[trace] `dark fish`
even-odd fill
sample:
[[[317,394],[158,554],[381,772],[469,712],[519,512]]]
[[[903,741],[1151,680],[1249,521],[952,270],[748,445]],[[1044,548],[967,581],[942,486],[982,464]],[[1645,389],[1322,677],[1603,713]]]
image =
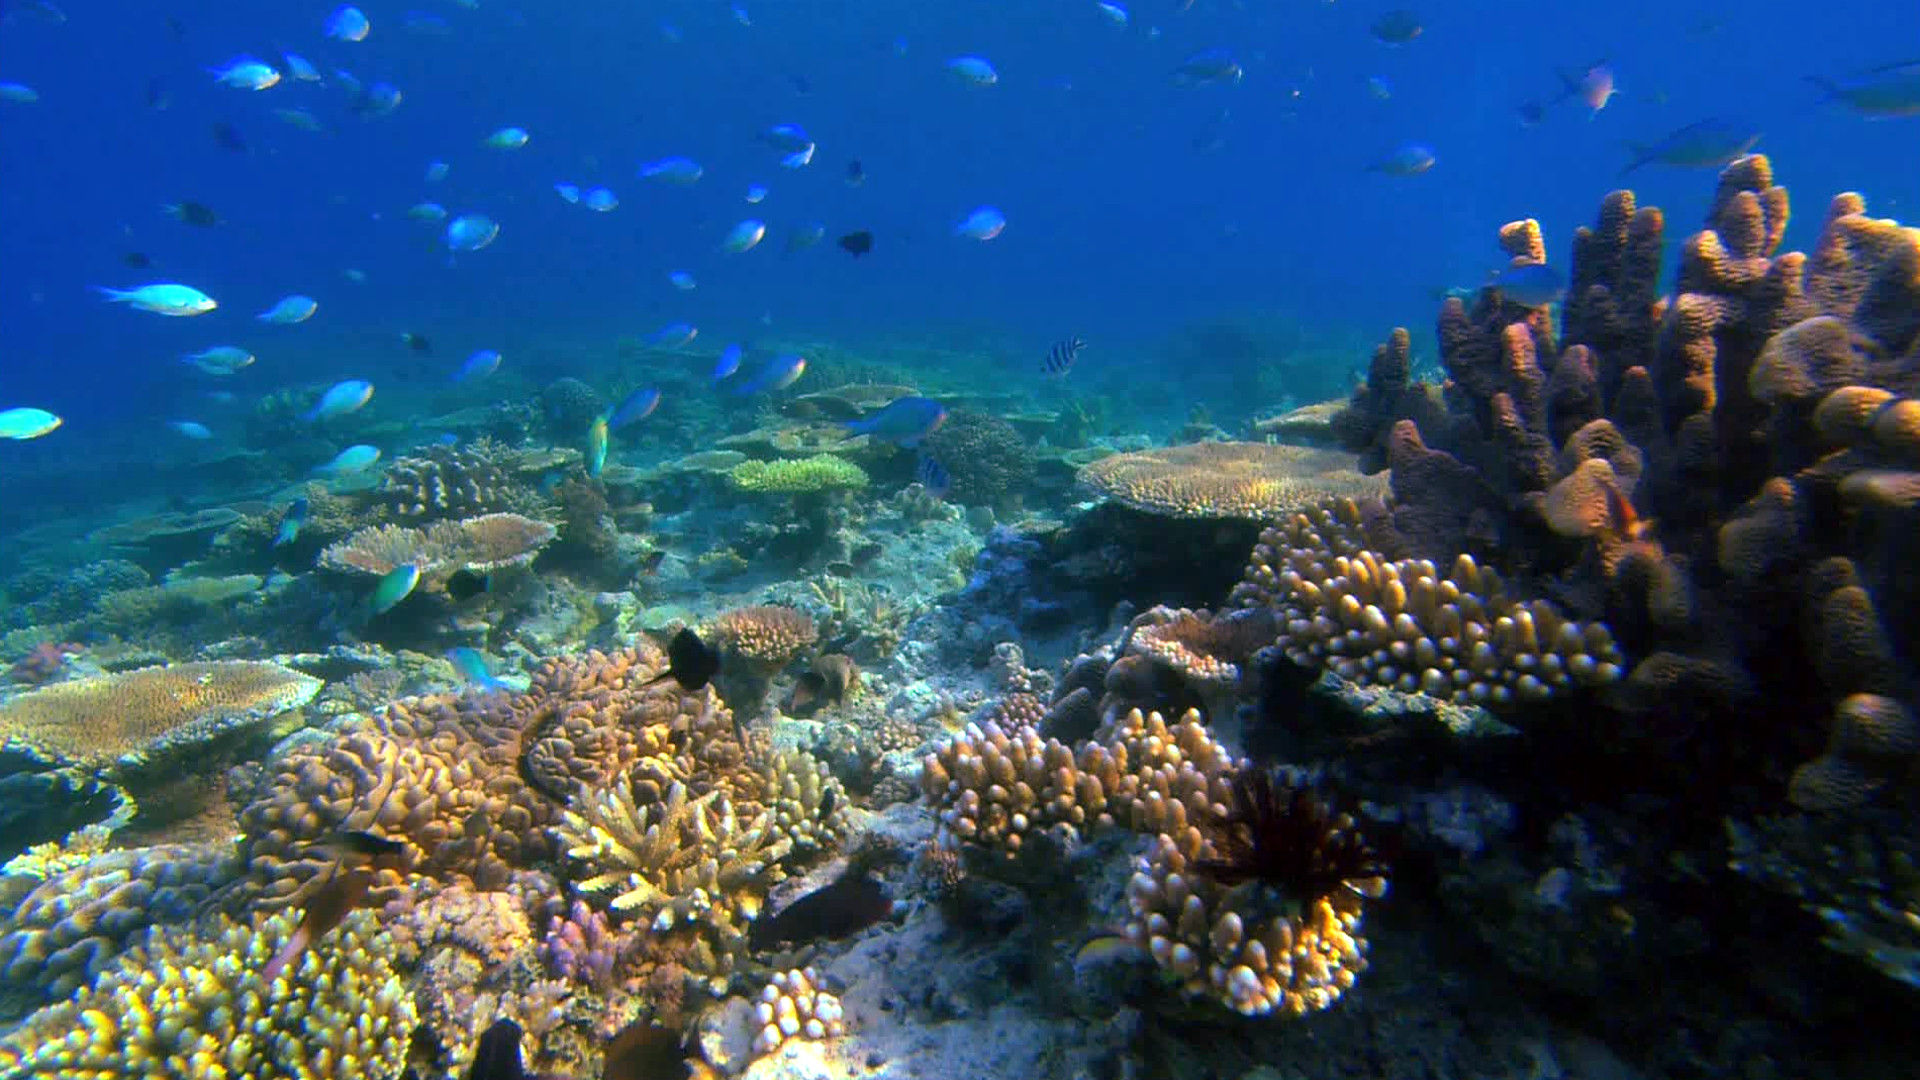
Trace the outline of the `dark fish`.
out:
[[[448,596],[456,602],[462,602],[491,590],[491,573],[483,573],[464,568],[450,575],[444,587]]]
[[[754,922],[749,934],[750,946],[757,950],[789,943],[803,943],[823,938],[836,939],[846,936],[891,917],[893,906],[882,885],[867,874],[851,868],[832,882],[793,901],[778,912]]]
[[[1747,153],[1761,139],[1761,133],[1751,125],[1736,119],[1712,118],[1687,125],[1648,145],[1629,144],[1634,158],[1620,171],[1622,176],[1648,164],[1660,164],[1679,167],[1704,168],[1720,168]]]
[[[150,257],[143,253],[135,251],[130,251],[123,255],[121,261],[130,268],[139,269],[144,269],[153,265]]]
[[[410,332],[404,332],[400,335],[403,343],[407,345],[413,352],[421,354],[431,353],[432,347],[430,340],[423,335]]]
[[[306,497],[298,497],[291,502],[279,522],[271,546],[277,548],[294,541],[307,520],[310,512],[310,503]]]
[[[922,454],[916,465],[915,478],[925,491],[937,498],[945,499],[951,489],[951,477],[947,469],[934,457]]]
[[[652,576],[657,573],[667,554],[665,549],[655,549],[642,558],[639,564],[639,570],[642,576]]]
[[[184,201],[168,205],[165,209],[168,214],[185,224],[197,227],[208,228],[217,226],[221,220],[213,210],[205,205],[190,201]]]
[[[1042,367],[1044,374],[1052,376],[1063,376],[1070,372],[1086,343],[1077,336],[1072,336],[1067,339],[1054,343],[1043,357]]]
[[[1527,101],[1517,107],[1516,112],[1522,126],[1529,127],[1537,126],[1544,121],[1546,113],[1545,105],[1537,101]]]
[[[171,104],[171,95],[163,81],[158,77],[152,77],[147,81],[144,100],[146,107],[157,111],[167,109]]]
[[[668,651],[669,664],[667,670],[644,684],[647,688],[672,678],[686,691],[697,691],[706,686],[720,668],[720,654],[705,643],[692,628],[682,628],[670,643]]]
[[[848,165],[846,171],[846,182],[851,186],[859,186],[863,184],[866,178],[862,162],[858,159],[853,159]]]
[[[483,1034],[476,1048],[474,1059],[466,1075],[466,1080],[566,1080],[554,1074],[534,1074],[527,1072],[521,1054],[522,1030],[514,1021],[503,1017],[495,1021]]]
[[[1370,31],[1377,40],[1390,45],[1400,45],[1408,43],[1420,36],[1424,28],[1418,15],[1409,9],[1395,9],[1382,14],[1370,25]]]
[[[620,1031],[608,1045],[603,1057],[601,1080],[689,1080],[713,1075],[711,1071],[690,1060],[680,1032],[648,1020],[636,1021]]]
[[[343,830],[338,835],[340,847],[344,850],[370,859],[395,858],[403,855],[408,848],[405,842],[383,837],[364,830]]]
[[[239,131],[231,122],[219,121],[212,126],[212,135],[217,145],[226,150],[238,153],[246,153],[249,149],[249,145]]]
[[[870,253],[873,247],[873,234],[869,231],[861,230],[841,236],[837,242],[838,246],[856,258]]]
[[[375,873],[364,866],[351,869],[336,868],[334,875],[316,889],[306,902],[301,920],[284,946],[260,971],[261,980],[269,984],[307,947],[339,925],[348,914],[363,903]]]

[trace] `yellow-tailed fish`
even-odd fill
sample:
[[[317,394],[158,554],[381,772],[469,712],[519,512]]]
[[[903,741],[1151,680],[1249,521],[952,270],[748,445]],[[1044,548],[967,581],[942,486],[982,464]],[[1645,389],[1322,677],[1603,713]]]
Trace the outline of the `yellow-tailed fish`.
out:
[[[368,609],[371,615],[380,615],[390,610],[410,595],[420,580],[420,568],[413,564],[405,564],[392,569],[380,579],[368,600]]]
[[[595,418],[589,429],[586,456],[586,467],[589,477],[598,478],[603,471],[609,447],[609,431],[608,416],[602,415]]]
[[[29,407],[20,407],[0,411],[0,438],[19,440],[31,439],[46,435],[59,427],[63,422],[61,417],[42,409]]]

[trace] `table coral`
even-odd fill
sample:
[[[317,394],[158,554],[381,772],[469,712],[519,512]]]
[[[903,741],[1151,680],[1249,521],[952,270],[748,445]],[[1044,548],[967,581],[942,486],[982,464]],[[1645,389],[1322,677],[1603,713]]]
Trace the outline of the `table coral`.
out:
[[[391,965],[390,943],[373,912],[351,913],[334,932],[302,951],[284,976],[263,984],[256,973],[293,934],[297,917],[286,911],[244,925],[221,917],[210,935],[155,929],[73,1000],[39,1010],[0,1043],[0,1065],[13,1074],[60,1080],[105,1080],[122,1077],[150,1080],[330,1080],[344,1076],[394,1080],[401,1074],[417,1015],[412,999]]]
[[[1199,443],[1114,455],[1082,468],[1077,482],[1100,495],[1148,513],[1187,518],[1271,518],[1302,509],[1328,497],[1380,495],[1385,485],[1355,472],[1352,456],[1335,451],[1261,443]]]
[[[421,569],[423,581],[439,582],[462,568],[481,572],[530,563],[558,533],[552,525],[513,513],[496,513],[455,521],[436,521],[423,530],[388,524],[360,530],[321,551],[317,565],[322,568],[349,574],[383,575],[402,565],[413,565]]]

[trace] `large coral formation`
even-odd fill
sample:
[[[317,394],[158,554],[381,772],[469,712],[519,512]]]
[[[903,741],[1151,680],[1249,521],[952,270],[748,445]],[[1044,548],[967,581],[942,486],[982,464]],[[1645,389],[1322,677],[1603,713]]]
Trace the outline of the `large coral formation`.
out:
[[[245,924],[225,919],[206,937],[183,930],[155,930],[75,999],[37,1011],[0,1044],[0,1065],[10,1073],[59,1080],[328,1080],[343,1076],[396,1080],[403,1068],[418,1012],[391,962],[390,944],[374,913],[352,913],[333,933],[301,951],[284,975],[266,983],[258,973],[295,932],[297,916],[285,911]]]
[[[443,580],[462,568],[480,572],[529,563],[556,534],[554,526],[513,513],[495,513],[457,521],[436,521],[423,530],[387,524],[364,529],[325,549],[319,557],[318,566],[344,573],[383,575],[404,564],[419,567],[424,584]]]
[[[843,1011],[838,997],[820,988],[820,977],[812,968],[776,973],[763,989],[754,1007],[754,1022],[757,1026],[752,1046],[755,1055],[773,1054],[784,1042],[797,1039],[824,1040],[844,1034]]]
[[[1079,470],[1078,482],[1103,496],[1147,513],[1188,518],[1271,518],[1297,511],[1329,497],[1359,497],[1382,494],[1385,486],[1354,471],[1351,456],[1334,451],[1261,443],[1209,442],[1120,454],[1099,460]]]
[[[810,494],[861,489],[868,485],[869,477],[860,466],[837,455],[824,453],[802,459],[769,461],[749,460],[733,466],[728,473],[732,486],[741,491],[776,494]]]
[[[489,513],[526,511],[539,502],[529,489],[520,483],[510,470],[509,451],[488,438],[457,446],[431,444],[396,459],[386,470],[376,500],[398,518],[421,522],[478,517]]]
[[[996,417],[956,408],[944,424],[922,442],[926,452],[946,467],[950,479],[948,498],[962,504],[996,506],[1016,501],[1033,479],[1035,468],[1034,454],[1013,426]]]

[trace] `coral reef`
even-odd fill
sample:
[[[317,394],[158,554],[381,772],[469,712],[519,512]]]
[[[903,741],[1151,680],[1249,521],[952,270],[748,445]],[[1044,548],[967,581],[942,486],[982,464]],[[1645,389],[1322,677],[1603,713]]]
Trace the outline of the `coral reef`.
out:
[[[1032,450],[1013,426],[998,418],[969,410],[953,409],[945,423],[924,440],[924,450],[946,468],[951,481],[947,498],[965,505],[1003,506],[1017,501],[1034,478],[1035,464]]]
[[[1186,518],[1273,518],[1297,511],[1329,497],[1361,497],[1382,495],[1384,485],[1354,472],[1351,458],[1338,452],[1263,443],[1208,442],[1108,456],[1079,470],[1078,482],[1101,496],[1146,513]]]
[[[733,466],[728,474],[731,483],[738,490],[757,493],[784,494],[817,494],[826,492],[856,490],[866,487],[869,482],[868,474],[856,464],[836,455],[824,453],[802,459],[769,461],[747,460]]]
[[[797,1039],[822,1040],[837,1037],[846,1032],[839,998],[818,988],[819,975],[811,969],[787,971],[775,974],[760,994],[754,1007],[754,1021],[758,1026],[753,1043],[754,1054],[771,1055],[788,1041]]]
[[[490,439],[483,438],[457,447],[432,443],[394,460],[387,468],[375,497],[377,504],[401,519],[419,522],[469,518],[503,512],[528,512],[540,500],[514,476],[505,459],[510,452]]]
[[[423,530],[391,525],[364,528],[321,552],[318,566],[343,573],[383,575],[404,564],[420,568],[422,585],[436,585],[461,569],[481,572],[530,563],[558,533],[552,525],[511,513],[496,513],[462,520],[434,522]]]

